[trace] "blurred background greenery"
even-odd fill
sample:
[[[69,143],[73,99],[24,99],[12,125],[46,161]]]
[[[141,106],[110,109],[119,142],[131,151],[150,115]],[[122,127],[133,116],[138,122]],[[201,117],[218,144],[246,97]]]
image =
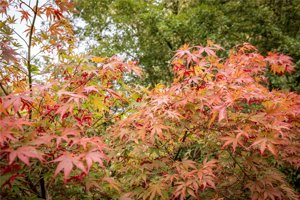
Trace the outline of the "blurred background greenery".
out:
[[[146,85],[154,85],[160,82],[167,84],[173,79],[169,62],[173,55],[175,50],[184,44],[194,45],[203,44],[209,39],[226,48],[230,48],[238,44],[248,42],[254,45],[265,55],[270,51],[282,52],[292,57],[297,71],[291,75],[287,74],[276,76],[267,72],[270,82],[270,89],[276,88],[300,92],[300,0],[75,0],[79,12],[76,18],[86,21],[86,27],[77,27],[77,33],[85,43],[88,50],[97,55],[108,56],[119,54],[129,58],[138,59],[146,74],[142,83]]]

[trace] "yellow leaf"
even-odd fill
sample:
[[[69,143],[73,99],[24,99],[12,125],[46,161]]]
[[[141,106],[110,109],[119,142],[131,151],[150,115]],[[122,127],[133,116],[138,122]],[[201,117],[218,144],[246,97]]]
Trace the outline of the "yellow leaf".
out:
[[[105,57],[94,57],[90,59],[93,60],[91,61],[98,63],[99,63],[103,62],[108,59]]]
[[[205,80],[206,82],[211,81],[214,76],[213,74],[206,74],[204,78],[204,82]]]
[[[104,99],[102,99],[98,97],[99,98],[95,97],[97,98],[92,99],[92,105],[99,111],[104,112],[102,111],[107,111],[109,110],[107,106],[105,104],[103,100]]]
[[[211,46],[215,44],[214,43],[213,41],[208,39],[207,42],[207,46]]]
[[[274,65],[271,65],[271,71],[275,74],[283,74],[285,71],[285,67],[281,65],[276,64],[272,64]]]
[[[271,101],[265,101],[261,104],[266,108],[266,112],[269,113],[273,111],[274,111],[279,108],[279,105],[278,104]]]
[[[198,65],[194,67],[196,76],[202,75],[203,74],[204,68],[200,66],[199,67]]]
[[[214,112],[212,117],[210,121],[209,120],[208,128],[210,128],[212,124],[215,120],[218,114],[217,112]]]
[[[0,30],[3,26],[4,27],[5,24],[1,21],[0,24]]]
[[[157,91],[159,91],[164,88],[165,88],[165,85],[160,83],[158,83],[155,87],[156,92]]]
[[[130,98],[134,100],[135,101],[142,96],[138,93],[133,93]]]
[[[44,96],[45,101],[47,104],[48,105],[54,105],[56,103],[53,99],[53,97],[46,93]]]

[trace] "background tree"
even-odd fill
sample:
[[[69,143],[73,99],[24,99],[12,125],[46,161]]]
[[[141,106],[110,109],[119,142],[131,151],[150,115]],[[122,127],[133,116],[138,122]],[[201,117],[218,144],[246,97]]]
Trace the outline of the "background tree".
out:
[[[162,81],[169,82],[172,78],[171,67],[168,63],[176,49],[186,43],[191,45],[204,44],[208,38],[225,47],[230,48],[237,44],[244,42],[249,42],[257,47],[265,56],[268,51],[278,51],[292,56],[296,65],[296,70],[299,71],[300,24],[300,0],[273,0],[259,0],[255,1],[247,0],[206,0],[202,1],[192,0],[163,0],[159,1],[153,0],[148,1],[138,0],[84,0],[75,2],[80,13],[79,15],[88,25],[79,31],[82,38],[92,39],[97,42],[90,45],[95,53],[107,55],[118,54],[125,54],[130,57],[138,58],[146,73],[146,83],[154,84]],[[270,87],[290,89],[299,91],[299,72],[291,76],[270,76]]]

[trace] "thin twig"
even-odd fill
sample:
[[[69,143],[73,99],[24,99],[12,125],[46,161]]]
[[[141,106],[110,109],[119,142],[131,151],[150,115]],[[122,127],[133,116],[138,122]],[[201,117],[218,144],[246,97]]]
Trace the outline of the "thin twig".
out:
[[[174,160],[178,160],[179,155],[183,147],[181,145],[177,152],[174,158]],[[182,143],[184,143],[186,139],[188,134],[188,130],[185,131],[181,144]]]
[[[236,164],[237,164],[244,174],[250,181],[251,179],[250,177],[245,170],[238,162],[235,158],[235,156],[234,158],[229,150],[226,150],[229,154],[231,158],[232,158],[235,163]]]
[[[28,48],[28,44],[26,40],[18,33],[17,32],[17,31],[13,30],[15,29],[12,29],[14,33],[18,36],[19,36],[19,38],[23,40],[25,43]]]
[[[40,51],[33,56],[32,56],[31,60],[32,60],[41,53],[45,52],[42,50]]]
[[[29,5],[25,2],[21,0],[18,0],[22,3],[20,4],[23,4],[28,7],[31,11],[35,12],[35,10]]]
[[[40,8],[44,7],[44,6],[50,2],[51,1],[47,0],[45,3],[40,6]]]
[[[9,94],[0,82],[0,86],[2,90],[6,96]]]

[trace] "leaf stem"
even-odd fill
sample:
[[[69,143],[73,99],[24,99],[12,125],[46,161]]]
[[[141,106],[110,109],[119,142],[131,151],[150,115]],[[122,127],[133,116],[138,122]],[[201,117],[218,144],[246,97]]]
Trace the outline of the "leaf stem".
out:
[[[27,47],[28,47],[28,43],[27,42],[18,32],[13,29],[12,29],[15,34],[22,40],[23,40]]]

